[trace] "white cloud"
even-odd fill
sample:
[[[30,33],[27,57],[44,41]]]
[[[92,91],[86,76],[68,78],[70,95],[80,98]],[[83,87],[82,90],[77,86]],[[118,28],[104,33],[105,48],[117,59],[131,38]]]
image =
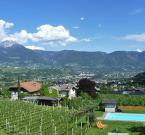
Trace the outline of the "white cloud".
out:
[[[0,41],[8,40],[12,40],[16,41],[20,43],[28,43],[29,41],[31,42],[43,44],[48,45],[50,44],[52,47],[53,43],[55,45],[60,45],[65,46],[69,44],[77,41],[77,38],[71,36],[69,30],[67,30],[64,26],[58,25],[60,26],[53,26],[48,24],[42,25],[36,28],[36,32],[33,33],[29,32],[26,30],[25,29],[18,32],[16,32],[12,34],[7,33],[6,30],[6,29],[10,28],[15,25],[14,24],[10,22],[7,22],[3,20],[0,20]]]
[[[7,28],[12,28],[10,27],[14,26],[14,24],[10,22],[7,22],[3,20],[0,20],[0,30],[3,30]]]
[[[11,28],[13,25],[14,27],[14,24],[10,22],[7,22],[3,20],[0,20],[0,41],[2,41],[4,37],[5,38],[7,36],[6,29]]]
[[[86,19],[83,17],[81,17],[80,20],[83,21]]]
[[[66,45],[70,43],[76,42],[78,40],[75,37],[71,36],[68,30],[67,30],[62,26],[57,26],[55,27],[47,24],[45,25],[41,25],[41,26],[37,28],[37,32],[32,34],[33,35],[33,39],[32,40],[34,41],[43,42],[47,43],[52,42],[57,44]]]
[[[24,46],[27,48],[33,50],[45,50],[45,48],[36,46]]]
[[[123,37],[123,39],[128,40],[137,41],[141,42],[145,42],[145,33],[141,33],[143,34],[130,34]]]
[[[143,8],[138,8],[134,10],[129,14],[134,15],[140,14],[145,10]]]
[[[142,52],[142,50],[138,48],[135,50],[138,52]]]
[[[15,32],[17,33],[7,35],[3,40],[11,40],[24,44],[22,43],[27,43],[28,41],[32,41],[33,39],[33,34],[32,33],[28,33],[26,30],[22,30],[19,32]]]

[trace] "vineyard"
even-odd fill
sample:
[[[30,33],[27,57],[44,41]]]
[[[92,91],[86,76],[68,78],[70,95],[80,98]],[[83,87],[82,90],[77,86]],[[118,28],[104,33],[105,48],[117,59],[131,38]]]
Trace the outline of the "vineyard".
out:
[[[82,116],[72,115],[76,112],[74,110],[70,110],[66,107],[51,107],[38,105],[33,103],[29,103],[21,101],[0,100],[0,134],[3,135],[84,135],[89,126],[89,124],[85,123],[87,124],[82,123]]]

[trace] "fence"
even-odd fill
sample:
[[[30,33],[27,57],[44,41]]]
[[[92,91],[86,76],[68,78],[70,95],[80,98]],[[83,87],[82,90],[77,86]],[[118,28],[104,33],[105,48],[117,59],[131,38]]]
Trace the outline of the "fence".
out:
[[[145,107],[143,106],[119,106],[118,109],[123,110],[145,110]]]

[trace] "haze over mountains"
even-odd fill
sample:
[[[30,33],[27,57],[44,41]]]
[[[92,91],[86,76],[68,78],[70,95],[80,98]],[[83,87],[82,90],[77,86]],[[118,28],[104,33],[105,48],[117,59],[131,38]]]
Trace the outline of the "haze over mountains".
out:
[[[88,68],[98,70],[113,70],[117,71],[136,70],[143,70],[145,67],[145,51],[141,52],[131,51],[116,51],[111,53],[99,52],[87,52],[70,50],[56,51],[52,51],[32,50],[24,47],[24,46],[13,41],[5,41],[1,43],[0,44],[0,63],[15,63],[18,67],[18,65],[37,64],[42,64],[50,66],[56,66],[62,67],[67,66]]]

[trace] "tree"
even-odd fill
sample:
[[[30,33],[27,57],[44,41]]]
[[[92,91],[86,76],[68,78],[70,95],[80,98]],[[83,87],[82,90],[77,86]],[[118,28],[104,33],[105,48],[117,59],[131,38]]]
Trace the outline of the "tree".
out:
[[[78,90],[77,88],[76,93],[78,97],[79,95],[80,97],[81,93],[86,93],[92,97],[92,98],[96,98],[96,96],[97,96],[95,87],[96,85],[95,81],[92,81],[86,78],[82,78],[84,79],[80,79],[77,85]]]
[[[108,94],[112,91],[114,90],[111,90],[111,87],[106,85],[102,85],[100,88],[101,92],[100,90],[101,94]]]
[[[10,97],[10,91],[6,88],[0,88],[0,96],[5,97]]]
[[[42,84],[40,91],[40,95],[43,96],[54,97],[58,97],[58,90],[50,88],[50,82],[49,82]]]

